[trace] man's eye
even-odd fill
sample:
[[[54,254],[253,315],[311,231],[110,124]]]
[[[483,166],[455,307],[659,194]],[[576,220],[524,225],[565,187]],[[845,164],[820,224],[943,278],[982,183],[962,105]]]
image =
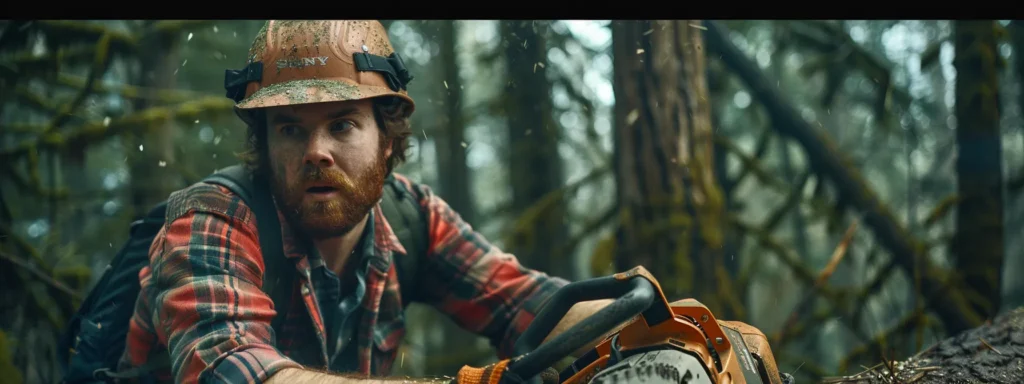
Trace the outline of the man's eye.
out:
[[[339,133],[344,132],[354,127],[354,125],[351,121],[346,120],[342,121],[333,122],[331,126],[331,131]]]
[[[283,135],[288,136],[292,136],[298,133],[299,130],[297,126],[291,125],[286,125],[281,128],[280,131]]]

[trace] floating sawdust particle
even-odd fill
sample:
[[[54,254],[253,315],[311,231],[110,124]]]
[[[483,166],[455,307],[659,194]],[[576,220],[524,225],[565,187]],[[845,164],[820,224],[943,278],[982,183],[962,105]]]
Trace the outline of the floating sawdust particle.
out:
[[[707,30],[707,28],[703,26],[694,24],[687,24],[691,27],[703,30]]]

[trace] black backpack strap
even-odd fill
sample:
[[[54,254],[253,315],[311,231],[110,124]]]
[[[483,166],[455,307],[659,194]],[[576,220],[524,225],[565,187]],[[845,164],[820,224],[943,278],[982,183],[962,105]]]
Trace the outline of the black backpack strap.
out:
[[[394,254],[393,258],[398,274],[403,306],[419,300],[416,278],[419,274],[418,267],[418,261],[427,255],[429,244],[427,216],[414,195],[408,192],[393,175],[389,175],[385,183],[381,207],[388,222],[399,241],[407,251],[408,255]]]
[[[240,165],[233,165],[207,176],[203,181],[224,186],[242,198],[253,211],[256,217],[259,242],[265,265],[263,289],[272,299],[277,313],[271,324],[276,333],[281,331],[291,304],[295,267],[284,255],[280,221],[268,184],[262,180],[255,180],[251,173]]]

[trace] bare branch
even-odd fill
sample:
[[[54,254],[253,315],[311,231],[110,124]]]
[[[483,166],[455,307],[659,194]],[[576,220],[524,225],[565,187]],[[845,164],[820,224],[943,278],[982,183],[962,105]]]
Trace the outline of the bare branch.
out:
[[[0,258],[7,261],[16,266],[21,268],[35,277],[45,284],[63,293],[76,300],[81,300],[82,296],[66,285],[56,280],[39,270],[29,263],[5,252],[0,251]]]

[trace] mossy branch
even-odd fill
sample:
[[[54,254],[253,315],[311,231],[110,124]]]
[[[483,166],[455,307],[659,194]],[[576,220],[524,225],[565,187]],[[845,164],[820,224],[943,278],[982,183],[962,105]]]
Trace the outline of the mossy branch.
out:
[[[879,293],[884,285],[894,273],[898,271],[896,263],[889,261],[880,269],[874,275],[867,284],[862,287],[854,300],[857,303],[854,308],[852,313],[854,318],[859,319],[867,305],[871,296]]]
[[[812,173],[808,171],[803,173],[795,183],[790,188],[790,190],[783,203],[774,211],[768,216],[762,224],[762,229],[766,231],[774,231],[783,220],[788,213],[792,212],[797,215],[801,214],[797,209],[799,203],[804,200],[803,195],[803,191]]]
[[[923,293],[927,295],[942,290],[946,273],[929,264],[927,257],[922,257],[926,249],[925,245],[909,233],[896,219],[889,208],[884,204],[846,154],[823,132],[807,123],[779,89],[767,79],[760,69],[726,38],[728,31],[716,22],[707,22],[704,35],[709,51],[721,55],[723,61],[746,85],[752,96],[764,106],[773,122],[771,126],[784,136],[792,138],[800,144],[820,175],[828,177],[837,190],[843,191],[843,198],[863,214],[863,222],[872,229],[878,243],[890,251],[899,266],[912,275],[915,268],[921,268],[923,279],[921,284]],[[934,308],[951,330],[965,330],[982,323],[982,319],[966,303],[963,295],[955,291],[946,291],[946,300],[933,302]]]
[[[565,242],[560,248],[559,255],[571,255],[585,238],[590,236],[606,225],[612,222],[617,217],[615,207],[611,207],[596,217],[585,222],[582,229]]]
[[[63,109],[55,116],[46,130],[47,133],[54,131],[66,122],[70,116],[74,114],[84,102],[91,92],[93,85],[102,74],[106,72],[110,61],[110,49],[111,39],[110,34],[104,34],[100,38],[95,47],[95,53],[89,73],[85,81],[85,86],[80,89],[74,99]]]
[[[5,164],[7,180],[20,190],[45,199],[56,200],[65,200],[69,195],[67,188],[60,188],[55,190],[44,187],[38,177],[25,177],[19,170],[15,168],[13,164]],[[30,172],[37,173],[38,169],[36,164],[36,167],[31,169]]]
[[[926,217],[923,224],[926,228],[932,226],[951,212],[959,203],[962,199],[959,195],[953,194],[941,200],[929,213]]]
[[[73,20],[40,20],[33,23],[33,27],[44,33],[50,39],[61,42],[67,45],[94,43],[106,34],[110,39],[110,48],[115,52],[121,53],[134,51],[137,46],[137,40],[129,33],[116,30],[98,23]]]
[[[552,85],[560,85],[565,89],[567,94],[571,100],[576,102],[582,107],[584,111],[592,113],[595,109],[593,102],[588,97],[584,96],[582,91],[575,85],[563,71],[556,71],[557,75]],[[588,124],[587,130],[586,130],[588,138],[596,138],[599,136],[594,128],[593,124]]]
[[[750,173],[754,174],[758,181],[769,187],[788,195],[794,194],[793,188],[786,182],[766,169],[756,158],[743,152],[741,148],[726,137],[719,135],[715,135],[714,140],[720,146],[738,157],[743,165],[745,170],[749,169]],[[816,211],[828,211],[832,209],[826,200],[819,196],[812,196],[805,201]]]
[[[536,231],[538,221],[545,216],[544,214],[564,201],[565,196],[573,193],[584,185],[598,180],[610,172],[610,167],[595,168],[591,173],[579,180],[547,193],[528,208],[515,220],[514,227],[506,238],[506,242],[511,242],[514,238],[522,236],[528,236]]]
[[[744,171],[754,174],[758,181],[771,187],[777,189],[785,189],[786,183],[774,175],[765,168],[757,157],[747,154],[736,144],[726,137],[721,135],[715,135],[714,140],[719,145],[730,153],[738,157],[744,168],[741,172],[741,176],[745,176]],[[740,177],[737,178],[733,185],[738,185]],[[765,140],[761,142],[766,142],[769,140]]]
[[[773,338],[770,344],[775,351],[783,350],[785,346],[803,336],[815,329],[820,329],[819,326],[829,320],[843,316],[828,308],[817,309],[813,314],[798,319],[787,332],[780,334],[778,338]]]
[[[893,116],[890,106],[897,105],[905,110],[915,101],[907,89],[892,85],[892,72],[886,60],[858,44],[840,25],[822,20],[802,20],[779,26],[789,30],[789,36],[797,43],[805,48],[815,51],[827,57],[823,62],[832,65],[820,67],[822,71],[845,73],[852,69],[857,70],[877,85],[872,107],[879,121],[886,121]],[[930,104],[921,104],[926,113],[934,112],[934,107]],[[826,92],[825,99],[832,98]]]
[[[809,313],[816,297],[819,296],[815,293],[820,290],[825,286],[826,282],[832,275],[842,259],[846,256],[848,250],[857,226],[855,221],[848,229],[843,238],[838,245],[826,266],[822,270],[815,279],[810,289],[797,304],[789,317],[774,338],[777,341],[783,338],[798,323],[799,319]]]
[[[6,64],[23,76],[28,73],[51,73],[59,69],[61,63],[70,62],[79,62],[83,60],[88,60],[94,57],[95,51],[93,46],[82,45],[84,46],[60,47],[55,50],[38,55],[32,52],[21,52],[13,56]]]
[[[725,136],[715,136],[715,143],[740,157],[744,165],[739,174],[735,179],[726,181],[729,187],[728,190],[736,191],[735,187],[740,185],[746,178],[749,174],[764,170],[762,169],[756,169],[749,164],[760,165],[757,161],[752,160],[762,159],[767,151],[772,140],[774,134],[770,128],[764,128],[756,141],[755,149],[753,155],[748,156],[734,143]]]
[[[28,287],[29,306],[37,314],[31,316],[42,316],[47,318],[54,327],[59,327],[64,324],[57,311],[71,311],[75,306],[74,302],[80,298],[75,294],[68,293],[75,292],[52,278],[52,269],[43,259],[38,250],[27,241],[13,232],[11,228],[4,223],[0,223],[0,237],[8,241],[18,253],[23,253],[28,260],[15,257],[0,257],[19,267],[31,267],[29,268],[19,268],[20,273],[16,274],[20,277],[22,286]],[[42,282],[49,293],[44,290],[39,290],[29,285],[34,279]],[[68,300],[56,300],[61,296],[66,297]]]
[[[919,68],[922,72],[929,69],[938,62],[940,55],[942,46],[951,40],[950,36],[946,36],[930,43],[921,54]]]
[[[14,358],[11,352],[13,349],[12,342],[8,340],[7,333],[0,329],[0,377],[4,377],[6,382],[10,384],[22,384],[24,379],[21,370],[14,363]]]
[[[0,251],[0,258],[24,270],[36,278],[43,283],[75,300],[82,300],[83,296],[63,283],[54,279],[53,277],[21,259],[17,257],[4,252]]]
[[[94,83],[90,89],[94,93],[100,94],[113,93],[128,99],[150,99],[157,104],[173,104],[208,96],[196,91],[175,89],[159,89],[129,85],[123,85],[113,86],[100,83]],[[62,74],[57,77],[57,84],[69,87],[77,90],[86,89],[87,85],[87,79],[80,76]]]
[[[17,101],[22,103],[26,106],[39,112],[46,114],[56,114],[60,112],[59,106],[58,106],[50,100],[39,94],[30,90],[24,86],[19,86],[14,89],[13,93]],[[45,127],[40,128],[39,132],[45,131]],[[72,120],[76,117],[72,116]]]
[[[814,273],[801,262],[799,258],[791,249],[762,229],[749,224],[745,223],[733,215],[729,215],[728,220],[729,224],[742,233],[749,235],[755,239],[760,245],[775,254],[779,260],[789,268],[797,278],[808,286],[813,286],[816,279]],[[835,298],[827,287],[823,287],[821,291],[826,297]]]
[[[184,122],[192,121],[196,118],[205,115],[230,111],[235,104],[226,98],[211,96],[171,106],[152,107],[118,119],[111,120],[107,123],[103,122],[91,122],[75,129],[73,132],[53,132],[41,135],[34,139],[24,142],[12,149],[0,153],[0,163],[13,161],[39,150],[47,150],[60,152],[69,148],[80,148],[129,131],[136,134],[140,134],[159,127],[161,122],[173,119],[178,119]]]
[[[212,24],[217,20],[160,20],[150,26],[151,31],[167,36],[171,36],[182,33],[188,29],[201,28]]]

